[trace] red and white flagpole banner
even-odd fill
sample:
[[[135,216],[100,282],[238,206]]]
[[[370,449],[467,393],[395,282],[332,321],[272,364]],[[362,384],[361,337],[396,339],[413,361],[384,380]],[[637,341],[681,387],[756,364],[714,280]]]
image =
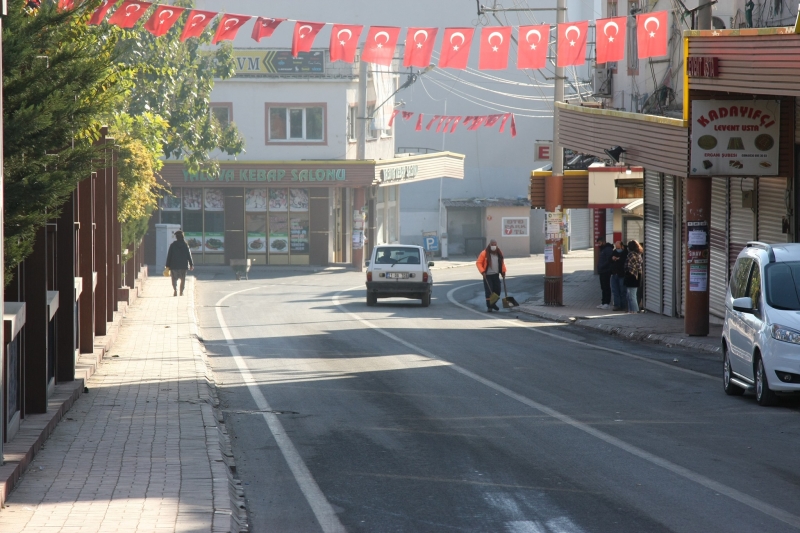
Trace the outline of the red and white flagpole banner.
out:
[[[596,20],[596,41],[597,63],[602,64],[613,62],[622,61],[624,57],[627,27],[627,16],[602,19]]]
[[[332,26],[330,45],[330,58],[332,62],[338,61],[342,61],[353,64],[360,36],[363,30],[363,26],[359,25],[352,25],[336,24]]]
[[[434,122],[438,120],[440,117],[440,115],[434,115],[434,116],[431,120],[427,125],[425,129],[426,129],[426,131],[430,130]]]
[[[456,116],[453,121],[452,126],[449,132],[450,134],[455,133],[456,130],[458,125],[461,120],[462,116]]]
[[[509,47],[510,47],[512,27],[508,26],[500,27],[485,27],[481,29],[480,43],[479,70],[505,70],[508,65]]]
[[[416,67],[423,68],[428,67],[431,63],[431,59],[438,29],[436,28],[408,27],[405,45],[403,67]]]
[[[531,26],[520,26],[518,33],[518,40],[517,69],[540,69],[545,68],[546,64],[549,39],[550,26],[546,24]]]
[[[224,14],[218,23],[216,32],[211,44],[216,44],[224,40],[233,40],[241,27],[252,18],[251,16],[231,14]]]
[[[300,52],[309,52],[312,48],[315,37],[325,25],[324,23],[297,21],[294,28],[292,46],[292,56],[297,57]]]
[[[152,4],[150,3],[137,0],[126,0],[114,13],[109,19],[107,23],[127,29],[132,28]]]
[[[471,44],[474,33],[474,28],[445,28],[442,45],[440,53],[439,68],[448,68],[464,70],[467,66]]]
[[[477,116],[473,119],[472,123],[468,129],[468,131],[472,131],[477,130],[480,126],[484,124],[487,119],[487,116]]]
[[[494,114],[488,116],[484,125],[484,127],[492,127],[505,115],[501,114]]]
[[[361,57],[365,62],[386,66],[390,66],[392,62],[396,45],[400,34],[401,28],[397,27],[379,26],[371,26],[365,41]]]
[[[443,129],[447,129],[446,122],[451,118],[448,116],[441,116],[437,124],[436,133],[441,133]]]
[[[255,23],[251,36],[256,42],[260,42],[263,37],[271,37],[275,30],[280,24],[287,19],[281,19],[262,17],[258,17]]]
[[[390,118],[388,122],[388,127],[392,128],[394,121],[395,117],[402,111],[398,110],[394,110],[392,113]]]
[[[588,28],[588,21],[564,23],[557,25],[558,30],[557,67],[578,66],[585,64],[586,52],[586,47]]]
[[[190,38],[200,36],[211,21],[219,14],[216,12],[197,10],[192,10],[189,14],[180,39],[183,42]]]
[[[638,57],[642,59],[653,57],[658,57],[667,55],[668,41],[668,11],[660,11],[636,15],[637,25]]]
[[[119,0],[103,0],[102,4],[95,10],[88,22],[89,25],[99,25],[105,18],[108,12]]]
[[[144,28],[157,37],[161,36],[167,33],[184,12],[184,8],[163,5],[159,5],[144,25]]]
[[[415,131],[422,131],[423,115],[424,114],[420,113],[416,124]]]

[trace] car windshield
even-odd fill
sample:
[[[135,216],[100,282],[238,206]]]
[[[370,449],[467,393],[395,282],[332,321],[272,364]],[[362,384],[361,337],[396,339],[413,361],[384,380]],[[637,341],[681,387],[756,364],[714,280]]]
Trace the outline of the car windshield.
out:
[[[377,249],[376,256],[376,264],[420,264],[420,256],[419,249],[415,248],[399,247],[381,247]]]
[[[800,262],[781,262],[779,263],[771,263],[765,267],[765,283],[766,301],[773,308],[785,310],[800,310]]]

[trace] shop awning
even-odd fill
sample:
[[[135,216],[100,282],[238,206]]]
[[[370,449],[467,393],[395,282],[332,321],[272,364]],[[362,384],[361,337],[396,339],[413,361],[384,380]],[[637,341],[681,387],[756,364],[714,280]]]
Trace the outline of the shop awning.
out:
[[[628,213],[632,213],[637,208],[641,207],[643,204],[643,198],[639,198],[626,205],[626,206],[622,208],[623,212]]]
[[[435,152],[430,154],[404,155],[390,159],[378,160],[375,166],[375,179],[374,184],[381,186],[388,186],[439,178],[464,179],[464,165],[465,155],[451,152]]]

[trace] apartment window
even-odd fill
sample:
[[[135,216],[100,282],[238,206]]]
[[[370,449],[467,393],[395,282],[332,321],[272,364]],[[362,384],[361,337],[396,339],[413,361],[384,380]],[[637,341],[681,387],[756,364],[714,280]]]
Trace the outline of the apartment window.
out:
[[[637,30],[635,15],[641,11],[639,0],[628,1],[628,13],[632,16],[628,17],[627,36],[627,49],[626,53],[628,73],[630,75],[638,75],[639,66]]]
[[[367,138],[371,139],[375,139],[379,137],[380,131],[375,129],[375,123],[374,118],[375,110],[375,106],[376,105],[372,104],[367,106],[367,116],[371,118],[368,122],[367,134]]]
[[[232,103],[211,103],[210,108],[212,114],[223,128],[227,128],[233,120],[233,116]]]
[[[293,104],[279,105],[268,105],[267,121],[268,142],[320,142],[325,141],[325,117],[326,109],[324,105],[297,105]]]
[[[357,106],[350,106],[348,113],[348,139],[351,141],[357,141],[357,126],[358,122],[357,113]]]

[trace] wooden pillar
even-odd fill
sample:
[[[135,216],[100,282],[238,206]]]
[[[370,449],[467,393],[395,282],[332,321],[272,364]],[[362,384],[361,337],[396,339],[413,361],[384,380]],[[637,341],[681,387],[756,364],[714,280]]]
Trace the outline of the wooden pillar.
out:
[[[96,336],[104,336],[107,332],[108,274],[107,262],[108,250],[107,182],[106,169],[98,169],[95,180],[94,192],[95,208],[95,230],[94,234],[95,240],[94,269],[96,277],[96,283],[94,295],[95,299],[94,331]]]
[[[689,177],[686,181],[686,226],[685,230],[686,240],[685,244],[687,261],[685,265],[687,280],[685,292],[685,314],[684,323],[685,333],[691,336],[707,336],[709,332],[709,235],[711,204],[711,178],[703,177]]]
[[[117,296],[117,289],[124,285],[123,278],[123,265],[121,235],[121,227],[118,215],[118,180],[117,157],[117,148],[112,139],[107,142],[111,164],[111,203],[110,218],[111,236],[110,234],[112,268],[113,276],[111,294],[113,305],[113,311],[119,311],[119,300]],[[111,319],[113,321],[113,312]]]
[[[47,366],[48,330],[49,317],[47,305],[47,226],[37,231],[32,254],[23,262],[24,276],[24,298],[26,309],[25,339],[22,362],[24,370],[25,392],[25,414],[34,413],[45,413],[47,408],[48,370]]]
[[[95,195],[94,191],[97,179],[97,174],[93,172],[91,176],[81,181],[78,186],[78,242],[80,259],[78,275],[82,278],[82,291],[79,301],[79,345],[80,353],[92,353],[94,349],[95,321],[95,299],[93,286],[95,259],[95,224],[94,219]]]
[[[544,296],[545,305],[563,306],[563,289],[562,234],[561,229],[563,213],[562,207],[563,201],[563,176],[545,176],[545,200],[546,222]]]
[[[75,278],[78,273],[79,252],[77,247],[76,218],[78,214],[76,207],[79,194],[75,190],[62,207],[60,215],[56,222],[57,226],[57,255],[59,260],[56,272],[59,295],[58,324],[56,354],[56,382],[74,381],[75,361],[75,352],[78,345],[77,332],[78,320],[75,297]]]
[[[361,237],[360,239],[353,238],[352,263],[357,272],[363,272],[364,258],[363,237],[365,229],[365,225],[363,217],[359,218],[356,213],[363,213],[363,208],[366,204],[366,188],[361,187],[352,189],[354,195],[353,200],[353,232],[354,237],[360,233]],[[361,244],[355,244],[358,240]]]
[[[106,268],[106,304],[105,308],[106,312],[105,319],[107,323],[113,322],[114,313],[117,309],[116,290],[117,285],[116,274],[116,267],[117,263],[114,242],[115,244],[114,234],[116,215],[116,202],[115,174],[113,156],[113,139],[105,136],[104,140],[105,148],[105,164],[106,188],[105,192],[106,240],[105,260]]]

